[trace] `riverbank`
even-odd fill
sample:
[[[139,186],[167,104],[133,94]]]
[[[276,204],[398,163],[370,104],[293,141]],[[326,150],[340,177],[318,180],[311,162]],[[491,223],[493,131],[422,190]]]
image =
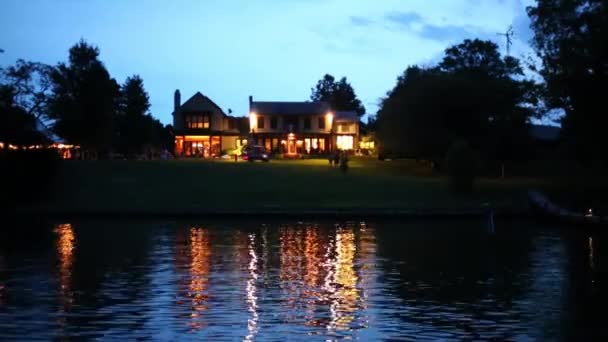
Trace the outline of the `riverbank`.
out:
[[[224,161],[181,160],[167,161],[65,161],[60,164],[51,197],[35,205],[19,208],[14,213],[25,215],[33,213],[51,216],[97,215],[130,216],[159,216],[308,215],[380,216],[384,215],[405,216],[479,215],[485,203],[491,203],[498,213],[522,213],[527,208],[527,189],[542,187],[543,182],[537,179],[478,179],[473,194],[457,195],[449,191],[445,177],[431,173],[427,167],[410,160],[389,162],[382,162],[369,158],[354,158],[346,175],[329,166],[327,160],[274,160],[269,163],[255,163]]]

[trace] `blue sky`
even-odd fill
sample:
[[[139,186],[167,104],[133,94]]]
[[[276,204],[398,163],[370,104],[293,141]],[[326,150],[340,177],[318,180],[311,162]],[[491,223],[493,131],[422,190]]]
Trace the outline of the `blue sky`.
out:
[[[170,123],[174,90],[179,87],[184,101],[198,90],[208,96],[226,111],[230,107],[236,115],[245,115],[248,109],[248,95],[260,100],[295,101],[309,99],[311,87],[326,73],[348,77],[370,114],[376,113],[378,101],[394,84],[397,76],[411,64],[427,65],[437,61],[446,47],[467,38],[477,37],[497,41],[504,50],[504,41],[497,34],[513,24],[515,30],[514,55],[520,57],[532,54],[528,44],[531,34],[525,8],[534,0],[221,0],[26,0],[1,0],[0,5],[0,48],[6,51],[0,55],[0,66],[11,64],[19,58],[52,64],[67,60],[68,48],[82,38],[100,48],[102,61],[120,84],[130,75],[140,74],[151,97],[151,112],[165,123]]]

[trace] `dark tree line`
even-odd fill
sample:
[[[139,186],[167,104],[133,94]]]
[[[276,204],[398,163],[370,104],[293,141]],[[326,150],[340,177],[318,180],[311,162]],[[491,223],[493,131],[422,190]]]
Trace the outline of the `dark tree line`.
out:
[[[533,81],[525,79],[523,70],[518,59],[511,57],[501,57],[496,44],[490,41],[466,40],[460,44],[447,48],[441,62],[435,66],[426,68],[411,66],[397,79],[397,84],[382,100],[377,120],[378,132],[385,150],[397,155],[420,158],[440,159],[444,157],[450,145],[457,140],[464,140],[487,158],[503,161],[513,159],[521,153],[527,138],[527,121],[534,115],[537,102],[538,87]]]
[[[605,106],[608,86],[608,2],[604,0],[538,0],[536,5],[527,9],[531,19],[534,32],[533,44],[542,62],[540,73],[545,80],[546,88],[545,101],[550,108],[559,108],[565,110],[565,116],[562,122],[564,136],[570,143],[577,158],[583,161],[602,161],[608,164],[608,154],[604,151],[608,143],[608,136],[605,132],[608,122]]]
[[[527,127],[530,118],[558,109],[564,111],[561,141],[565,143],[560,151],[563,158],[573,157],[584,162],[608,162],[608,155],[605,151],[608,141],[605,130],[608,125],[608,116],[605,112],[605,95],[608,88],[608,2],[603,0],[538,0],[536,5],[528,8],[534,32],[533,45],[542,63],[541,68],[532,67],[530,71],[539,73],[545,82],[538,84],[527,78],[519,59],[501,56],[496,45],[490,41],[468,40],[447,49],[441,62],[431,67],[410,66],[398,79],[395,86],[382,100],[375,124],[384,150],[396,155],[416,157],[442,158],[450,145],[456,141],[465,141],[488,160],[503,161],[526,157],[530,140]]]
[[[144,87],[143,80],[137,75],[128,78],[123,85],[119,85],[99,59],[99,49],[81,40],[70,48],[68,61],[60,63],[54,67],[39,63],[20,61],[2,71],[0,113],[0,141],[18,145],[29,145],[39,143],[39,138],[33,139],[38,131],[36,127],[37,123],[47,123],[55,134],[69,143],[81,146],[82,150],[97,156],[107,156],[112,152],[134,155],[155,149],[170,149],[172,145],[170,126],[164,126],[149,113],[149,97]]]

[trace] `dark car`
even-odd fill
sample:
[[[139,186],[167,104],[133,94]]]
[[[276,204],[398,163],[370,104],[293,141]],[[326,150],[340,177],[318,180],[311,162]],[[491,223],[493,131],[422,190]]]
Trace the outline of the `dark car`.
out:
[[[260,160],[266,162],[270,161],[269,160],[269,155],[263,146],[258,145],[254,145],[254,146],[247,148],[244,149],[242,158],[251,162],[255,161],[256,160]]]

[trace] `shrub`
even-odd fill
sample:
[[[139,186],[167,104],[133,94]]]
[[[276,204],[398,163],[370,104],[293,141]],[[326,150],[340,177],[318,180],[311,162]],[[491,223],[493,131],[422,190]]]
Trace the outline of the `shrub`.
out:
[[[449,183],[452,190],[461,193],[468,193],[472,191],[474,181],[477,171],[479,162],[476,154],[466,141],[462,140],[454,141],[447,152],[446,160]]]

